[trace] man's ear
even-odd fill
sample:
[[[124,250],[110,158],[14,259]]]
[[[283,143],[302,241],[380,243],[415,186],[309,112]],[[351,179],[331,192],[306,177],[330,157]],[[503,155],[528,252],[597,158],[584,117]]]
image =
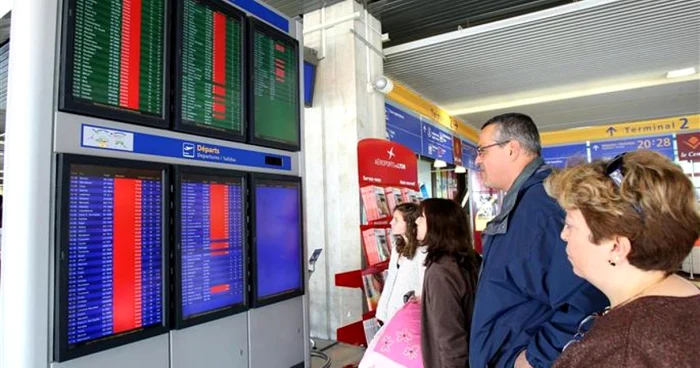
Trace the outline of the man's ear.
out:
[[[519,141],[515,140],[510,140],[507,145],[506,149],[508,150],[509,157],[511,161],[515,161],[522,153],[522,148]]]

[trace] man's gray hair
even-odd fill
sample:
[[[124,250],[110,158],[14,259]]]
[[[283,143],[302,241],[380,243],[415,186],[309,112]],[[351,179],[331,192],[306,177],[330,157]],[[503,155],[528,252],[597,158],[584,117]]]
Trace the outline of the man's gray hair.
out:
[[[520,113],[506,113],[492,118],[482,126],[482,130],[491,124],[497,126],[495,138],[497,142],[504,142],[510,140],[515,140],[519,142],[526,151],[537,156],[541,156],[541,142],[538,130],[533,120],[527,115]]]

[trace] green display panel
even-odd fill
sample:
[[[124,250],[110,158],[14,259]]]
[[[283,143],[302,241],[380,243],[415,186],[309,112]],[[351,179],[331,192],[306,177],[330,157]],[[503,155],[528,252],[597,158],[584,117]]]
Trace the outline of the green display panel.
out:
[[[175,123],[178,129],[194,133],[235,140],[245,139],[244,60],[244,15],[234,10],[227,4],[217,1],[184,0],[180,3],[179,10],[178,30],[179,50],[177,71],[178,79],[177,83],[179,118]]]
[[[256,21],[252,21],[251,34],[253,84],[252,82],[253,110],[252,143],[290,150],[298,150],[300,143],[300,132],[299,111],[300,107],[299,94],[299,61],[298,42],[289,36]]]
[[[166,125],[166,40],[166,2],[162,0],[68,0],[63,37],[62,59],[61,109],[68,111],[115,120],[152,125]]]

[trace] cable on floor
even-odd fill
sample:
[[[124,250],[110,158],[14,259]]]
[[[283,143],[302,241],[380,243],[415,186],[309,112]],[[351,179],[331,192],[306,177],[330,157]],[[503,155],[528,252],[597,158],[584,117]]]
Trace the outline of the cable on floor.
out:
[[[328,355],[322,352],[312,350],[311,353],[311,357],[314,358],[319,358],[324,360],[325,362],[321,368],[330,368],[331,364],[331,360],[328,356]]]

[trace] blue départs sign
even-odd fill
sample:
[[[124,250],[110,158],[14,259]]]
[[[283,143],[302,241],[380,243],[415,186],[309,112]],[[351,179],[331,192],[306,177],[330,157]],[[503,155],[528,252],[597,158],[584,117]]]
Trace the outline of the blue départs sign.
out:
[[[465,140],[462,140],[462,159],[464,167],[468,169],[476,170],[477,168],[475,162],[477,154],[476,146]]]
[[[289,23],[288,19],[254,0],[227,0],[245,11],[265,21],[278,28],[284,32],[289,34]]]
[[[579,163],[588,162],[587,151],[587,146],[584,142],[580,144],[567,145],[561,146],[543,147],[542,151],[542,155],[546,163],[556,168],[562,169]]]
[[[438,127],[437,124],[433,124],[422,118],[422,155],[436,159],[442,160],[448,163],[452,164],[454,160],[453,153],[453,138],[450,132],[444,128]]]
[[[671,134],[651,137],[646,137],[607,141],[591,142],[590,146],[591,150],[591,160],[609,160],[622,153],[634,151],[643,149],[655,151],[668,157],[669,159],[674,160],[673,137]]]
[[[291,156],[259,152],[245,149],[229,147],[191,140],[186,140],[150,134],[120,130],[91,125],[83,124],[81,128],[81,146],[91,148],[128,152],[174,158],[218,163],[287,171],[291,171]]]
[[[385,103],[386,121],[386,132],[388,140],[394,142],[404,145],[416,153],[421,153],[421,123],[420,118],[405,110],[390,103]]]

